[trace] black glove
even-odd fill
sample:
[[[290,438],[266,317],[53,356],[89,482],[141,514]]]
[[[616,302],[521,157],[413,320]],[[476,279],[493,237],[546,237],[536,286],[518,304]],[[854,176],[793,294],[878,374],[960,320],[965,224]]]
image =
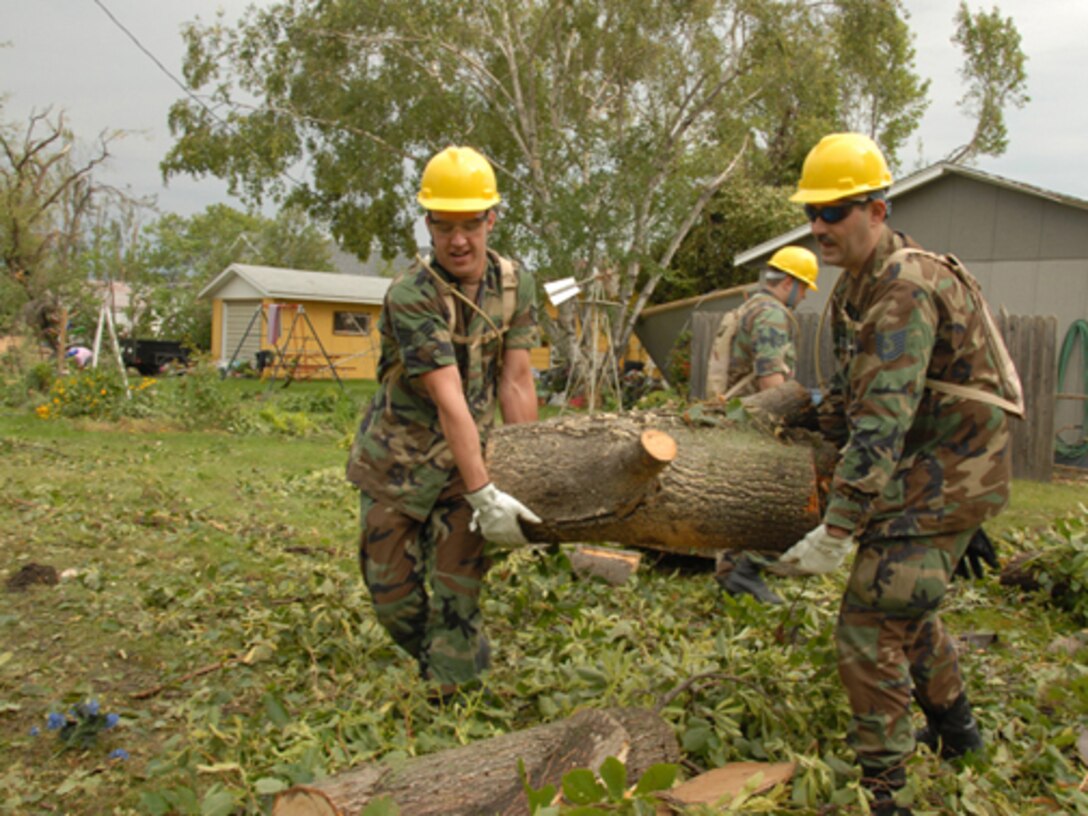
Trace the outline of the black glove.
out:
[[[1000,566],[996,553],[992,543],[983,529],[979,528],[974,534],[967,547],[964,555],[956,566],[953,573],[954,578],[970,579],[972,576],[977,579],[984,576],[983,562],[994,571],[998,570]]]

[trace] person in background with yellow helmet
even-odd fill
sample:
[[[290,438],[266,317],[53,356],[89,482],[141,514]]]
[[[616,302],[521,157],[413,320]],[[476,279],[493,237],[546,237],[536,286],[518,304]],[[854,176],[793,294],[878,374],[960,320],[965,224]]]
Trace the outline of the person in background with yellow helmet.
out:
[[[730,399],[775,387],[795,377],[797,322],[793,312],[809,291],[817,291],[818,261],[812,252],[802,247],[788,246],[776,251],[760,275],[760,289],[740,306],[723,316],[712,347],[707,369],[706,399]],[[729,595],[748,594],[765,603],[780,604],[782,600],[764,583],[761,574],[765,561],[758,553],[724,551],[717,557],[715,579]]]
[[[841,448],[823,521],[779,559],[808,574],[829,573],[855,552],[835,631],[839,673],[853,713],[847,736],[862,769],[862,782],[874,795],[874,813],[884,816],[911,814],[904,792],[905,763],[921,740],[947,760],[984,749],[983,739],[966,694],[953,639],[944,628],[937,611],[954,573],[962,571],[965,552],[980,572],[979,559],[998,564],[979,525],[1007,505],[1011,475],[1006,411],[1017,411],[1010,390],[1019,393],[999,361],[1008,359],[976,282],[953,258],[930,254],[886,224],[891,209],[885,195],[893,180],[881,151],[869,137],[852,132],[827,135],[808,153],[793,201],[803,204],[823,263],[844,269],[829,300],[837,371],[818,409],[821,432]],[[910,713],[912,689],[928,725],[915,734]]]
[[[433,251],[392,281],[380,315],[381,353],[378,368],[379,385],[359,426],[348,462],[348,478],[361,490],[360,566],[378,618],[397,644],[418,661],[421,674],[442,698],[475,681],[489,663],[490,648],[483,632],[478,598],[488,565],[484,540],[507,545],[527,543],[519,522],[540,522],[529,508],[491,484],[482,453],[498,405],[505,423],[529,422],[538,419],[535,386],[529,354],[538,343],[534,281],[526,271],[487,248],[500,200],[493,169],[485,157],[469,147],[450,147],[433,156],[424,169],[419,195]]]

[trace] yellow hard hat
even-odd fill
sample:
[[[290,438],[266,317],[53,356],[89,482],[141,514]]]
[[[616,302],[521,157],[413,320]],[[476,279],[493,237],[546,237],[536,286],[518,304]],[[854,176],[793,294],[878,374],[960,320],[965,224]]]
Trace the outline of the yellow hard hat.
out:
[[[797,191],[789,200],[802,203],[821,203],[845,199],[889,187],[893,180],[882,152],[872,139],[861,133],[836,133],[824,137],[810,151],[805,159]]]
[[[802,247],[796,246],[787,246],[775,252],[768,263],[769,267],[787,274],[804,283],[814,292],[818,291],[816,284],[819,271],[818,261],[814,253]]]
[[[417,200],[428,211],[475,212],[487,210],[500,202],[495,176],[492,166],[484,156],[472,148],[451,146],[438,153],[430,159],[424,170]]]

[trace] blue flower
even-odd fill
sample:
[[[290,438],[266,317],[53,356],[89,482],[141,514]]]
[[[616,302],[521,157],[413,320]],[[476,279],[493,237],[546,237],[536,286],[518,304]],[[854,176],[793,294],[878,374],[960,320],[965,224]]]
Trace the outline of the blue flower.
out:
[[[47,719],[47,730],[60,730],[66,725],[67,721],[64,715],[54,712],[49,712]]]
[[[37,726],[33,726],[29,732],[30,736],[35,737],[40,736],[40,730]]]
[[[120,719],[120,715],[115,713],[106,714],[104,729],[109,729],[115,727],[118,723]]]
[[[100,709],[99,701],[95,700],[92,700],[84,705],[84,710],[87,716],[92,717],[98,714]]]
[[[109,758],[122,761],[128,759],[130,755],[126,750],[121,748],[116,748],[109,754]]]

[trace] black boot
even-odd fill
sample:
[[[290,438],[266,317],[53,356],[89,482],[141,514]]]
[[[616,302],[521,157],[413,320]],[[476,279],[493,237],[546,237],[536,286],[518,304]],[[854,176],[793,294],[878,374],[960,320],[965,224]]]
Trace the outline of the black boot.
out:
[[[743,553],[735,559],[735,566],[724,576],[715,576],[718,582],[727,593],[734,596],[745,594],[751,595],[763,603],[776,604],[782,604],[782,599],[767,586],[761,576],[761,567],[746,554]]]
[[[981,752],[984,747],[984,742],[977,724],[973,716],[969,701],[964,692],[948,708],[940,709],[930,706],[917,693],[915,696],[926,717],[927,725],[914,735],[917,741],[928,746],[935,754],[939,746],[941,759],[952,759],[960,757],[969,752]]]
[[[905,785],[906,779],[905,769],[901,767],[889,769],[869,769],[863,763],[862,768],[863,775],[862,785],[872,793],[874,798],[871,810],[874,816],[912,816],[912,809],[896,804],[894,799],[895,793]]]

